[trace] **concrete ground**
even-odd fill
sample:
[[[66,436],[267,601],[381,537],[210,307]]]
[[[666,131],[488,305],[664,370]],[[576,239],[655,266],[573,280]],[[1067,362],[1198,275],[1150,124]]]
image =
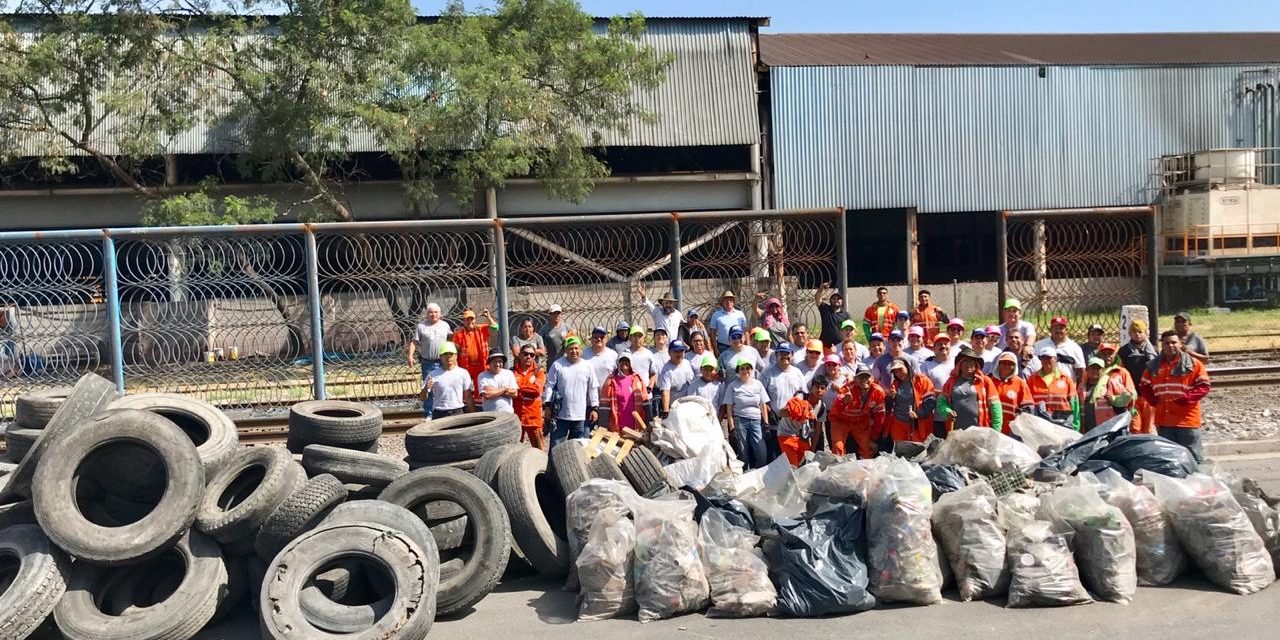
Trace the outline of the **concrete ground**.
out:
[[[854,615],[815,619],[714,619],[698,613],[642,625],[633,619],[575,623],[575,594],[560,591],[560,584],[525,575],[509,577],[464,617],[435,622],[429,637],[457,640],[495,640],[518,637],[522,640],[647,640],[678,638],[747,640],[792,637],[808,640],[845,639],[855,634],[859,639],[973,640],[1093,640],[1120,636],[1132,640],[1199,640],[1210,638],[1237,640],[1274,640],[1278,636],[1276,611],[1280,611],[1280,584],[1246,597],[1226,593],[1196,575],[1187,575],[1168,588],[1140,588],[1133,603],[1127,606],[1103,603],[1060,609],[1004,609],[1002,601],[960,603],[953,590],[942,605],[926,607],[886,607]],[[1280,453],[1222,456],[1217,461],[1233,473],[1258,479],[1269,494],[1280,497]],[[206,630],[196,637],[202,640],[251,640],[259,637],[256,617],[247,612],[236,619]]]

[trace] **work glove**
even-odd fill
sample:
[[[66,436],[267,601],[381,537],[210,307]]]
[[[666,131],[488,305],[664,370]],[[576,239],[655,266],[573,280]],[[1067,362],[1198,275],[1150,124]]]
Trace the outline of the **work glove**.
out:
[[[1125,407],[1134,401],[1133,394],[1127,392],[1112,397],[1111,402],[1112,408],[1120,409]]]

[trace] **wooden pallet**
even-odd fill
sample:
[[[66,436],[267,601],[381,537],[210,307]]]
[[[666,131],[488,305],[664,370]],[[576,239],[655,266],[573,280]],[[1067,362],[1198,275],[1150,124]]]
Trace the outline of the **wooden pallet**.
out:
[[[635,442],[629,438],[625,438],[620,434],[598,426],[593,431],[586,450],[589,459],[594,458],[601,453],[608,452],[620,466],[634,446]],[[599,448],[600,443],[604,443],[604,448]]]

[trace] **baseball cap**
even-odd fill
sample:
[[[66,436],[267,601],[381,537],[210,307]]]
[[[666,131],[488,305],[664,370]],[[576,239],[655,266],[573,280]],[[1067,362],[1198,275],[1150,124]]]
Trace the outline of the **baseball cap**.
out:
[[[791,343],[787,342],[783,342],[776,347],[775,352],[778,353],[785,353],[789,354],[794,353],[794,347]]]
[[[503,351],[494,349],[490,351],[487,358],[487,362],[497,358],[504,360],[506,360],[506,355]]]
[[[884,335],[878,332],[874,332],[869,336],[869,341],[879,341],[883,342],[885,338],[884,339]]]
[[[744,337],[744,333],[742,329],[736,326],[730,330],[729,335],[730,340],[731,339]]]
[[[598,334],[601,335],[607,335],[608,331],[602,326],[597,326],[592,329],[591,333],[593,336]]]
[[[1097,349],[1097,352],[1100,353],[1109,351],[1113,352],[1117,351],[1117,345],[1110,343],[1101,343]]]
[[[696,317],[698,317],[698,311],[695,309],[689,309],[687,313],[687,316],[691,318]]]
[[[834,354],[829,354],[823,358],[823,364],[833,364],[838,365],[842,364],[840,357]]]
[[[1003,330],[997,325],[988,325],[985,329],[985,333],[989,336],[994,335],[1001,335]]]
[[[917,326],[913,326],[908,329],[907,336],[915,336],[924,337],[924,331],[923,327]]]
[[[772,340],[769,332],[762,328],[756,328],[752,330],[752,341],[763,341],[767,342]]]
[[[1012,308],[1021,310],[1022,304],[1018,299],[1014,298],[1007,298],[1004,303],[1003,308],[1006,309]]]
[[[461,316],[463,319],[470,318],[475,318],[476,316],[475,312],[471,309],[467,309],[462,312]]]
[[[667,332],[668,333],[666,329],[662,327],[654,327],[653,332],[656,336],[658,333],[662,333],[663,335],[667,335]]]
[[[864,364],[860,363],[855,367],[855,377],[871,376],[871,369]]]
[[[718,370],[719,368],[719,364],[716,358],[709,353],[703,355],[699,364],[699,368],[709,367]]]
[[[824,351],[824,347],[822,342],[818,339],[810,339],[806,344],[806,351],[815,351],[820,353]]]
[[[456,344],[452,342],[447,341],[442,343],[439,348],[439,355],[452,354],[457,355],[458,351]]]
[[[560,313],[563,311],[561,305],[557,304],[551,304],[549,307],[549,313]]]
[[[975,327],[971,333],[971,337],[986,337],[987,333],[985,329],[981,327]]]
[[[630,324],[624,321],[619,321],[615,326],[615,331],[622,330],[629,330],[631,326]]]
[[[1089,326],[1088,331],[1089,333],[1098,332],[1104,332],[1104,328],[1100,324],[1094,323]]]
[[[1062,316],[1055,316],[1051,319],[1050,324],[1052,326],[1057,325],[1068,326],[1068,321],[1066,317]]]
[[[631,325],[629,328],[629,335],[645,335],[646,331],[644,327],[640,325]]]
[[[1037,357],[1050,357],[1057,358],[1057,353],[1055,348],[1051,346],[1045,346],[1038,349],[1036,353]]]
[[[952,318],[948,323],[947,327],[957,327],[961,329],[965,329],[965,322],[960,318]]]
[[[904,336],[901,330],[895,329],[889,333],[889,338],[892,339],[903,340]]]
[[[682,352],[687,350],[687,347],[683,341],[677,339],[670,342],[668,346],[668,351],[680,351]]]
[[[896,358],[892,360],[890,366],[890,370],[897,369],[909,370],[909,368],[905,361],[901,359]]]
[[[616,361],[626,360],[630,362],[630,353],[626,352],[622,352],[618,354]]]
[[[582,340],[577,336],[570,336],[565,339],[564,344],[566,348],[573,346],[582,346]]]
[[[840,324],[840,328],[843,329],[847,328],[852,329],[856,327],[855,323],[851,320],[846,319]]]
[[[746,356],[740,356],[734,360],[734,370],[740,370],[745,367],[754,369],[754,365],[753,358]]]
[[[1090,367],[1097,366],[1101,368],[1107,364],[1101,359],[1096,357],[1092,357],[1088,359],[1087,366]]]
[[[950,343],[951,339],[947,334],[943,333],[939,333],[934,337],[933,341],[934,345],[940,342],[945,342]]]
[[[896,318],[899,319],[904,319],[902,318],[910,319],[910,313],[904,310],[900,310],[897,314]]]
[[[1180,319],[1187,321],[1191,320],[1189,313],[1184,311],[1180,311],[1173,316],[1175,320]]]

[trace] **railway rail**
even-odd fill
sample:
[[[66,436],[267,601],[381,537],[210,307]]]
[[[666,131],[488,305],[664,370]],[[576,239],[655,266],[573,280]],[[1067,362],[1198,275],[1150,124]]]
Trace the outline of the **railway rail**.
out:
[[[1280,385],[1280,364],[1273,365],[1211,368],[1208,370],[1212,387],[1243,387]]]

